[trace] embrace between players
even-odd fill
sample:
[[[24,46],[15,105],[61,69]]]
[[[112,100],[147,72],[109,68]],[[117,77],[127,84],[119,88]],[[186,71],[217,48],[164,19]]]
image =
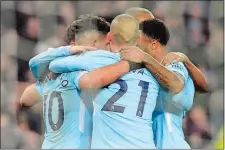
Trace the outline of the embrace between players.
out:
[[[67,29],[66,35],[66,39],[68,46],[64,46],[56,48],[50,48],[46,51],[32,58],[29,63],[30,68],[38,83],[28,86],[21,97],[20,102],[22,106],[32,106],[42,99],[43,107],[43,113],[45,128],[45,134],[42,149],[78,149],[82,148],[87,149],[115,149],[119,148],[132,149],[173,149],[190,148],[184,137],[182,129],[182,120],[188,110],[192,107],[195,89],[204,92],[208,91],[206,80],[201,72],[184,54],[177,52],[167,53],[166,46],[170,36],[168,29],[164,23],[158,19],[154,18],[151,12],[142,8],[130,8],[123,14],[119,15],[112,21],[111,25],[103,19],[99,17],[90,15],[86,15],[71,23]],[[91,92],[93,96],[88,98],[82,97],[82,92],[87,94]],[[88,104],[93,104],[93,110]]]

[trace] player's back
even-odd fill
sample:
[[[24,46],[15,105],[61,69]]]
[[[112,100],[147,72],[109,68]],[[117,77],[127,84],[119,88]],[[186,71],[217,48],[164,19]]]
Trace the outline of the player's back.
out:
[[[150,72],[145,69],[138,69],[138,70],[130,72],[123,76],[116,82],[100,90],[94,101],[93,127],[92,140],[92,148],[155,148],[153,140],[152,125],[152,112],[154,109],[159,88],[157,82]],[[108,51],[100,50],[86,52],[79,56],[70,56],[66,58],[62,59],[55,60],[50,64],[50,68],[56,72],[67,71],[71,71],[83,69],[89,71],[91,71],[97,68],[112,64],[120,61],[120,55],[117,53],[113,53]],[[70,62],[65,66],[62,62]]]
[[[91,147],[94,148],[155,148],[153,139],[152,124],[152,113],[155,107],[157,95],[158,95],[158,84],[150,72],[145,69],[137,69],[139,70],[132,71],[122,76],[119,80],[112,84],[107,87],[103,88],[97,96],[94,102],[93,129],[92,138],[92,142]]]
[[[186,141],[185,140],[184,134],[182,129],[182,125],[183,117],[185,116],[185,112],[189,110],[191,107],[193,103],[194,91],[194,87],[192,79],[189,76],[184,87],[181,92],[175,95],[170,94],[166,90],[161,88],[159,94],[155,110],[153,113],[153,123],[154,139],[156,147],[160,149],[174,149],[172,148],[181,149],[189,149],[190,147]]]
[[[60,75],[55,79],[48,80],[44,83],[39,83],[39,88],[41,88],[41,92],[43,96],[43,112],[45,127],[45,136],[42,147],[44,149],[49,149],[49,148],[53,149],[62,148],[66,149],[70,148],[74,149],[80,147],[80,139],[81,133],[79,125],[79,121],[80,105],[81,99],[79,95],[78,91],[74,82],[74,78],[79,72],[72,72],[70,73],[65,73]]]

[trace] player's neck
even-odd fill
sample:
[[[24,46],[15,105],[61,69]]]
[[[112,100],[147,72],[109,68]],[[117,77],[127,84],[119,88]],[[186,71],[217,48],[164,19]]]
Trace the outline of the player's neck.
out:
[[[161,61],[165,58],[166,54],[166,50],[165,47],[161,47],[159,48],[156,50],[154,50],[156,51],[152,53],[152,55],[154,58],[155,59],[159,62],[163,62]],[[147,50],[150,51],[152,50]],[[149,54],[151,54],[150,52]]]
[[[159,55],[158,62],[160,62],[161,63],[165,57],[165,55],[161,55],[160,57]]]
[[[122,46],[115,44],[111,44],[110,47],[111,45],[111,50],[110,51],[114,53],[118,53],[120,50]]]
[[[160,47],[160,52],[158,56],[158,61],[161,62],[162,62],[165,57],[167,53],[166,54],[166,49],[163,45],[163,47]]]

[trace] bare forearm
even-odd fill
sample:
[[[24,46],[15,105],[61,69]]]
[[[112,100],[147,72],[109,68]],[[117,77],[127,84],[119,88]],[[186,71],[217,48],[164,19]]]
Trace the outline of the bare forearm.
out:
[[[37,103],[37,102],[41,100],[41,97],[37,91],[36,88],[35,84],[31,84],[33,85],[29,85],[25,90],[22,95],[20,99],[20,104],[23,106],[32,106]]]
[[[108,66],[107,66],[99,68],[86,74],[80,79],[80,84],[79,82],[80,89],[85,90],[83,89],[99,88],[103,87],[112,83],[118,79],[121,76],[128,72],[129,72],[129,65],[127,61],[122,61]]]
[[[162,87],[163,87],[175,93],[179,93],[182,89],[184,85],[184,84],[183,80],[174,72],[169,70],[164,66],[162,65],[156,60],[151,56],[147,54],[145,54],[144,59],[144,63],[146,68],[150,71],[151,71]]]
[[[188,59],[186,63],[185,61],[185,64],[194,82],[196,89],[197,90],[201,92],[209,92],[209,90],[207,82],[205,77],[203,73]]]

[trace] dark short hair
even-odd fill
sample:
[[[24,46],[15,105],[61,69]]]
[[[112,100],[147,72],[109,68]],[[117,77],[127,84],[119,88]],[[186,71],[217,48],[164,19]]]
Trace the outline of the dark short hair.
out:
[[[76,31],[75,21],[74,21],[67,27],[66,32],[65,40],[68,45],[71,43],[69,42],[75,41],[75,29]]]
[[[162,23],[164,22],[156,18],[152,19],[143,21],[140,25],[140,28],[144,34],[153,39],[157,40],[163,45],[167,45],[167,43],[169,40],[170,36],[169,31],[167,27],[164,23]]]
[[[110,23],[109,23],[104,19],[100,17],[91,15],[87,14],[89,15],[83,15],[79,17],[79,19],[73,22],[67,27],[66,40],[66,41],[68,45],[71,41],[75,40],[75,35],[82,33],[88,30],[95,30],[99,32],[104,35],[106,35],[110,30]]]

